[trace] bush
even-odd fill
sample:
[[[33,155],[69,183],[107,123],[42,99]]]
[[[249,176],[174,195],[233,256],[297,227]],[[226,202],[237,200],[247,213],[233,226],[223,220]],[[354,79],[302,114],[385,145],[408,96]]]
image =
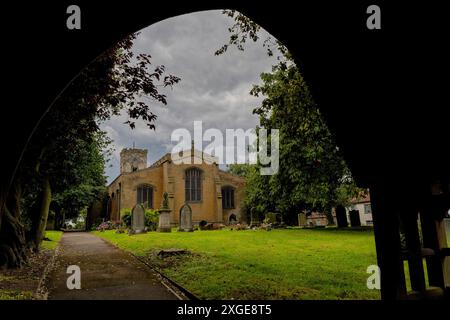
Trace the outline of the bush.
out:
[[[96,218],[91,227],[91,231],[93,231],[97,230],[97,228],[103,221],[103,219],[101,218]]]
[[[146,209],[145,214],[145,226],[149,228],[149,230],[156,230],[158,226],[159,218],[159,212],[156,210],[150,209]]]
[[[122,210],[121,219],[123,224],[127,227],[131,227],[131,221],[132,217],[131,213],[131,209],[124,209]]]

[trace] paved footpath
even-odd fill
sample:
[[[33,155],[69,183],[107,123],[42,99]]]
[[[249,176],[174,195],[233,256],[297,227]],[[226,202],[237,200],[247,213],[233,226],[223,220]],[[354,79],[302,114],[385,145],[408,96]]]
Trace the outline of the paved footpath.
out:
[[[117,248],[98,237],[86,232],[71,232],[63,234],[55,267],[49,278],[49,299],[60,300],[87,299],[103,299],[108,300],[121,299],[144,300],[174,300],[178,298],[162,284],[155,273],[139,261],[127,253]],[[66,272],[69,265],[79,265],[81,272],[81,289],[68,290],[66,282],[69,276]]]

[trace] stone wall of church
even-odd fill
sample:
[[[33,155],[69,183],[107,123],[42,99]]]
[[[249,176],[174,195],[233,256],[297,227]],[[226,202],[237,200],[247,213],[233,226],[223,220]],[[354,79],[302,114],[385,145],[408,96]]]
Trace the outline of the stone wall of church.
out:
[[[171,205],[172,205],[171,221],[174,225],[179,223],[179,213],[181,208],[185,202],[185,170],[195,167],[200,169],[202,172],[201,176],[202,182],[202,192],[201,201],[197,202],[188,202],[192,210],[192,219],[195,225],[196,224],[203,220],[210,222],[222,222],[221,218],[221,209],[217,205],[217,200],[216,183],[215,178],[217,175],[218,168],[214,165],[200,164],[190,165],[192,164],[179,164],[178,165],[172,164],[168,165],[168,174],[172,181],[169,185],[169,195],[172,201]]]
[[[129,173],[125,173],[118,177],[108,188],[110,196],[114,191],[115,195],[115,200],[111,197],[112,202],[111,213],[111,220],[120,220],[119,209],[120,204],[120,212],[124,209],[131,209],[137,204],[137,188],[141,185],[150,185],[153,189],[153,199],[154,209],[159,208],[162,199],[163,189],[163,176],[161,167],[156,167],[154,168],[148,168],[134,172]]]
[[[232,214],[236,215],[238,222],[247,223],[247,218],[246,213],[243,208],[244,208],[245,192],[245,180],[238,176],[234,175],[221,171],[220,174],[221,183],[222,187],[229,186],[234,187],[234,192],[235,200],[234,198],[235,207],[231,209],[223,209],[223,220],[228,223],[229,219]]]
[[[137,198],[137,189],[139,185],[145,184],[153,186],[153,202],[155,210],[160,207],[163,193],[167,191],[169,195],[169,206],[172,210],[171,215],[171,222],[175,227],[179,222],[179,214],[181,208],[185,202],[185,171],[190,168],[195,167],[200,169],[202,173],[201,177],[202,181],[202,193],[201,200],[197,202],[188,202],[192,209],[192,219],[195,225],[202,221],[228,223],[230,214],[235,214],[239,221],[246,221],[245,213],[241,213],[242,204],[244,197],[244,189],[245,183],[242,178],[220,171],[217,165],[204,163],[200,164],[183,164],[175,165],[170,160],[161,163],[157,166],[151,167],[133,172],[121,174],[108,188],[108,192],[111,198],[110,203],[111,220],[120,220],[119,207],[121,211],[126,208],[130,209],[136,204]],[[235,208],[222,210],[222,197],[221,190],[222,186],[232,186],[235,190]]]

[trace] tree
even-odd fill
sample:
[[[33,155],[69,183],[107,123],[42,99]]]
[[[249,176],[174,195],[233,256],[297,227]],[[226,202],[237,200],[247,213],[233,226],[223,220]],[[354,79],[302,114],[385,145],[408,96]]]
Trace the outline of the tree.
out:
[[[151,69],[151,56],[147,54],[134,55],[131,49],[136,33],[124,39],[108,50],[83,70],[59,98],[42,120],[29,143],[21,160],[19,169],[15,177],[12,190],[7,194],[5,205],[0,212],[0,265],[19,266],[25,263],[28,247],[38,251],[45,227],[50,207],[56,198],[55,207],[73,201],[80,192],[87,191],[86,196],[79,204],[85,203],[95,189],[103,184],[98,174],[103,162],[99,159],[98,147],[104,142],[99,135],[100,129],[98,123],[118,114],[125,109],[129,117],[125,123],[134,129],[136,119],[144,120],[150,129],[154,129],[155,116],[150,109],[150,103],[167,104],[166,96],[159,91],[158,87],[171,87],[180,81],[178,77],[165,74],[165,66],[156,66]],[[96,179],[88,179],[94,171]],[[99,167],[88,163],[93,160]]]
[[[330,214],[332,207],[349,199],[360,191],[354,184],[349,170],[319,110],[312,97],[300,71],[286,47],[278,41],[269,37],[264,40],[263,45],[267,50],[268,55],[277,54],[278,63],[272,67],[272,72],[260,74],[262,83],[253,87],[250,92],[251,95],[264,97],[261,105],[256,107],[253,112],[259,116],[260,126],[266,129],[278,129],[280,142],[279,167],[278,173],[268,177],[260,176],[255,165],[253,169],[233,168],[232,170],[244,173],[247,179],[246,196],[246,206],[251,207],[260,212],[277,211],[283,214],[285,221],[295,222],[297,213],[304,211],[319,210]],[[234,19],[235,23],[229,30],[231,34],[229,42],[216,51],[216,55],[223,54],[232,44],[242,51],[247,40],[258,41],[260,28],[257,24],[234,10],[224,10],[225,14]]]
[[[79,151],[74,163],[78,164],[73,169],[71,183],[67,186],[67,178],[64,185],[58,187],[59,191],[54,194],[51,208],[55,213],[55,221],[58,228],[64,218],[74,218],[78,216],[81,211],[85,210],[90,204],[96,200],[103,200],[98,197],[107,189],[105,187],[106,179],[104,175],[105,162],[104,151],[110,143],[109,139],[100,131],[94,141],[78,149]]]

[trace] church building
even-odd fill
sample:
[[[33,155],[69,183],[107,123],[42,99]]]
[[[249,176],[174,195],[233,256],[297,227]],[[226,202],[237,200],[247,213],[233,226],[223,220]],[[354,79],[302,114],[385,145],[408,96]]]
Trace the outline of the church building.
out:
[[[171,221],[172,226],[178,225],[180,210],[184,203],[188,203],[192,210],[192,218],[194,225],[204,220],[209,223],[222,223],[227,224],[232,221],[246,222],[246,216],[241,208],[244,197],[245,180],[243,178],[219,169],[217,158],[194,149],[179,153],[190,160],[180,164],[172,159],[172,155],[168,153],[147,168],[147,149],[126,148],[120,152],[120,174],[108,187],[107,215],[111,221],[120,221],[120,215],[123,209],[131,209],[137,204],[142,204],[145,208],[156,209],[160,208],[164,192],[168,192]]]

